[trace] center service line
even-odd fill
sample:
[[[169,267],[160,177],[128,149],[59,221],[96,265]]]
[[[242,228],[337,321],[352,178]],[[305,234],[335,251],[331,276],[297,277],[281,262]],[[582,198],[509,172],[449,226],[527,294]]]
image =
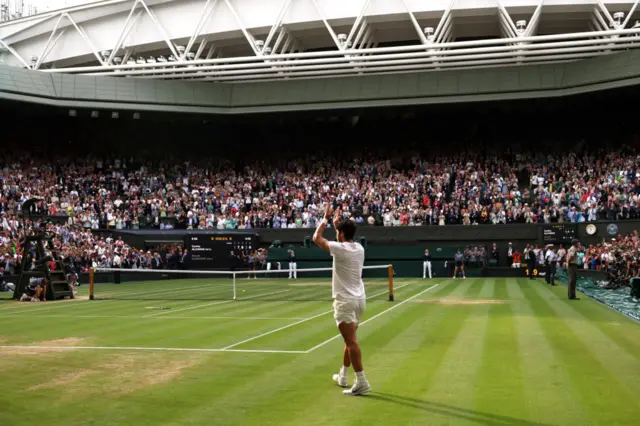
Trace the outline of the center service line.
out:
[[[397,308],[423,294],[440,285],[441,284],[435,284],[420,292],[415,295],[410,297],[399,303],[381,312],[366,320],[359,324],[361,326],[374,319],[396,308]],[[340,337],[341,337],[341,334],[338,334],[330,338],[308,350],[304,353],[309,353],[323,346]]]
[[[255,336],[233,344],[223,348],[223,350],[227,350],[240,345],[263,337],[283,330],[300,324],[314,319],[335,311],[332,309],[308,318],[306,318],[301,320],[278,328]],[[372,295],[367,298],[368,299],[375,297],[388,292],[386,289],[385,291]],[[409,283],[396,287],[396,290],[401,288],[409,284]],[[302,353],[306,353],[304,350]]]

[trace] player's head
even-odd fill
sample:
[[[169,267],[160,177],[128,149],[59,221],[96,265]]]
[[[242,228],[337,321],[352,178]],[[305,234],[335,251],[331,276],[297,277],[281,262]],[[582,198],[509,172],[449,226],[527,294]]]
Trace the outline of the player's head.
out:
[[[425,254],[429,254],[429,249],[425,249]]]
[[[351,241],[355,238],[356,227],[355,223],[351,220],[343,220],[337,224],[336,228],[338,240],[340,242]]]

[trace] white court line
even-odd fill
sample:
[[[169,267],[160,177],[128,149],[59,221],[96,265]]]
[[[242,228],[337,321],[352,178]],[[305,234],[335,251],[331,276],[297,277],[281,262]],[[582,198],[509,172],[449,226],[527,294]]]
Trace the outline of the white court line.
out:
[[[316,315],[278,328],[255,336],[222,348],[226,350],[257,339],[280,331],[294,326],[311,320],[327,314],[334,311],[330,310]]]
[[[254,320],[258,321],[263,320],[300,320],[305,318],[295,317],[247,317],[225,316],[186,316],[164,317],[156,317],[117,315],[50,315],[46,314],[44,315],[37,315],[36,318],[78,318],[91,319],[108,318],[131,319],[140,319],[144,318],[161,319],[222,319],[245,320]],[[22,317],[25,314],[19,313],[5,315],[9,317],[18,316]]]
[[[234,302],[233,298],[232,300],[219,301],[206,304],[192,306],[184,308],[173,310],[168,310],[153,314],[142,316],[145,318],[153,317],[165,314],[177,312],[194,309],[202,308],[204,307]],[[236,300],[245,300],[276,294],[282,293],[290,291],[290,289],[280,291],[257,295]]]
[[[327,314],[333,312],[333,309],[332,309],[310,317],[301,320],[278,328],[255,336],[233,344],[228,346],[222,349],[229,349],[251,341],[261,338],[266,336],[303,323],[314,319]],[[369,299],[388,292],[388,290],[366,297]],[[398,289],[405,286],[409,284],[408,283],[398,287],[396,288]]]
[[[10,345],[0,345],[0,349],[15,349],[68,350],[108,350],[131,351],[164,351],[187,352],[227,352],[250,353],[272,353],[295,354],[304,354],[306,351],[269,350],[241,350],[233,349],[229,350],[222,348],[223,349],[211,348],[181,348],[159,347],[121,347],[99,346],[53,346],[19,345],[12,346]]]
[[[73,306],[89,306],[85,304],[90,302],[89,300],[85,300],[79,299],[81,300],[58,301],[36,302],[38,303],[28,302],[21,302],[24,303],[18,307],[22,308],[35,305],[38,306],[46,305],[47,307],[37,308],[39,307],[21,309],[19,310],[11,311],[7,313],[0,311],[0,316],[4,316],[13,314],[18,313],[25,314],[23,313],[39,312],[53,309],[66,307]],[[109,300],[102,300],[98,302],[100,303],[109,302]],[[50,304],[54,304],[55,302],[55,306],[48,306]]]
[[[385,310],[362,322],[359,326],[361,326],[394,309],[397,308],[419,296],[440,285],[440,282],[420,292]],[[304,353],[309,353],[323,346],[340,337],[341,337],[341,334],[338,334],[330,338],[308,350]]]

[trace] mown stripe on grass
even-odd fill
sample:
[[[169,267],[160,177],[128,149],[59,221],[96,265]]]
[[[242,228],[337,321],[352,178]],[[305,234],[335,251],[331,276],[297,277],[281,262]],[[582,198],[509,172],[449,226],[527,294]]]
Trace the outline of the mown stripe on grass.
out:
[[[630,355],[626,349],[621,347],[595,324],[597,320],[587,319],[579,313],[575,305],[580,303],[594,304],[596,303],[588,299],[583,299],[579,301],[558,300],[554,303],[550,303],[550,307],[561,317],[572,330],[574,334],[589,350],[596,358],[621,384],[627,388],[629,395],[638,395],[640,391],[640,364],[637,357]],[[550,291],[550,286],[541,285],[534,288],[540,294],[555,294]],[[640,327],[633,334],[640,339]]]
[[[548,288],[551,291],[569,306],[596,327],[629,354],[640,361],[640,341],[638,334],[639,328],[637,322],[620,313],[598,303],[577,303],[566,299],[566,287],[562,286]]]
[[[536,315],[527,301],[521,287],[525,287],[529,285],[526,280],[509,279],[507,285],[508,293],[512,300],[511,307],[514,317],[517,335],[518,353],[522,364],[523,378],[525,385],[525,399],[531,420],[552,424],[588,424],[588,416],[577,397],[566,371],[562,368],[558,359],[543,331]]]
[[[384,383],[379,384],[371,398],[376,400],[376,404],[370,403],[360,411],[365,414],[369,406],[380,414],[384,412],[387,424],[441,424],[443,418],[447,425],[454,421],[462,422],[477,418],[478,413],[471,409],[460,406],[459,402],[450,403],[451,398],[430,392],[433,386],[445,386],[454,382],[446,379],[449,374],[456,374],[451,371],[450,354],[461,340],[459,336],[472,320],[471,314],[477,306],[465,305],[449,305],[427,304],[427,309],[433,310],[441,317],[440,321],[432,326],[421,340],[419,349],[408,356],[403,364],[395,367]],[[454,280],[452,285],[457,289],[449,295],[449,299],[477,299],[483,287],[483,282],[475,280]],[[472,388],[475,384],[468,383]],[[461,367],[453,365],[454,369]]]
[[[583,409],[589,413],[589,418],[593,423],[605,425],[616,424],[632,424],[636,422],[638,417],[637,398],[632,398],[616,376],[609,371],[599,360],[590,349],[575,333],[575,323],[572,327],[565,320],[564,313],[560,313],[553,309],[553,305],[560,305],[564,303],[548,291],[540,292],[536,287],[545,286],[541,281],[537,280],[523,285],[522,289],[540,325],[547,340],[559,362],[559,368],[563,368],[573,385],[573,390],[579,395]],[[614,355],[608,362],[617,363],[618,356]]]
[[[405,375],[412,374],[411,370],[405,370],[406,360],[418,351],[424,350],[423,341],[430,332],[439,326],[440,321],[445,317],[441,315],[443,307],[418,303],[408,303],[394,311],[400,311],[399,316],[394,319],[383,316],[362,328],[359,334],[366,375],[376,392],[383,388],[401,385],[393,380],[399,371],[404,371]],[[363,421],[380,423],[398,413],[396,408],[381,401],[352,399],[341,395],[341,389],[330,382],[331,374],[337,372],[340,365],[342,343],[332,344],[331,350],[324,347],[313,354],[329,352],[330,365],[318,364],[313,371],[308,396],[315,401],[304,409],[302,403],[292,403],[300,407],[298,415],[287,418],[282,424],[307,424],[312,425],[335,424],[347,424],[353,421]],[[442,283],[438,297],[445,297],[457,288],[453,285]],[[352,369],[349,374],[349,383],[353,384],[354,374]],[[371,413],[375,411],[375,419],[371,418]],[[287,402],[282,401],[283,410]],[[253,417],[250,412],[247,421]]]
[[[458,315],[464,315],[465,319],[455,339],[449,348],[445,357],[434,374],[431,385],[426,393],[422,394],[423,400],[477,413],[474,409],[474,400],[476,396],[477,381],[481,365],[485,336],[487,332],[489,305],[483,304],[475,305],[446,305],[446,310],[459,311]],[[482,300],[490,299],[494,291],[494,280],[490,279],[471,280],[469,286],[479,288],[476,297],[470,297],[462,298],[462,301],[475,299]],[[445,422],[452,424],[466,423],[468,419],[463,418],[451,419],[449,412],[430,414],[430,420],[436,423]]]
[[[495,279],[491,299],[503,301],[507,303],[491,305],[487,313],[488,318],[482,355],[476,385],[476,410],[512,418],[516,422],[530,417],[525,400],[525,389],[522,367],[517,338],[516,324],[510,301],[505,279]]]
[[[197,422],[207,418],[225,419],[221,424],[248,424],[257,422],[261,424],[281,424],[298,415],[302,416],[314,407],[316,400],[321,400],[324,394],[335,396],[336,400],[346,403],[340,389],[334,386],[330,378],[340,365],[340,344],[337,351],[327,346],[313,353],[293,359],[290,358],[275,366],[266,366],[256,376],[241,384],[234,380],[229,383],[224,394],[214,399],[208,399],[206,403],[170,424],[187,424]],[[333,414],[335,420],[339,420],[342,413],[336,409],[327,410],[327,406],[323,404],[321,412]],[[371,324],[375,324],[379,321],[385,322],[385,315]],[[255,417],[255,421],[248,421],[247,416]],[[362,332],[366,331],[368,327],[363,327]],[[406,304],[401,309],[412,305]],[[365,358],[365,369],[368,364]]]

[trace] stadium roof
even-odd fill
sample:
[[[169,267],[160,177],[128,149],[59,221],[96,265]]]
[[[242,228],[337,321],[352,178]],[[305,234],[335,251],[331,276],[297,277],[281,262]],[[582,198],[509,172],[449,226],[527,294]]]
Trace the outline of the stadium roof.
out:
[[[496,67],[573,61],[611,54],[640,47],[639,0],[608,2],[601,0],[445,0],[435,1],[390,0],[160,0],[105,0],[44,13],[0,24],[0,63],[52,73],[68,73],[160,79],[239,82]]]

